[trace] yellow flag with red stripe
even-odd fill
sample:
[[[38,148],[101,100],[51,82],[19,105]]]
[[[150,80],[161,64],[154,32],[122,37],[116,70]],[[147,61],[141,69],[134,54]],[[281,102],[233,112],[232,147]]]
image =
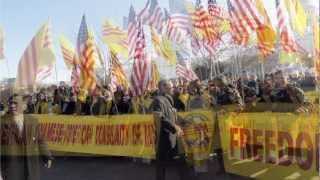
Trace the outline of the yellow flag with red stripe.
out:
[[[102,31],[103,37],[103,41],[108,45],[109,49],[116,53],[121,55],[125,58],[128,58],[128,49],[127,36],[127,32],[114,25],[109,21],[107,19],[103,25]]]
[[[159,81],[160,81],[160,75],[156,62],[152,61],[151,64],[152,64],[151,67],[151,79],[149,83],[149,88],[152,90],[156,89]]]
[[[274,50],[274,46],[276,39],[276,33],[273,28],[270,20],[265,9],[261,0],[256,0],[256,5],[257,9],[262,16],[264,17],[264,22],[266,23],[256,31],[257,35],[257,41],[259,52],[259,61],[262,62],[263,62],[264,58],[269,55],[273,53],[275,49]]]
[[[65,64],[69,70],[73,66],[76,61],[76,57],[75,48],[71,42],[63,35],[60,35],[59,40],[61,50],[62,54]]]
[[[112,77],[116,81],[111,83],[115,83],[115,85],[119,85],[126,89],[128,88],[128,82],[127,78],[125,74],[125,72],[117,56],[116,52],[115,52],[111,50],[110,52],[111,56],[111,73]]]

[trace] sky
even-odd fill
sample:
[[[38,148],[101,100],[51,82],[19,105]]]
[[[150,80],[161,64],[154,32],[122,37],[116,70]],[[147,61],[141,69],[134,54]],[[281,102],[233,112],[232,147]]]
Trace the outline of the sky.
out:
[[[66,68],[63,62],[58,42],[58,38],[60,34],[64,34],[69,39],[75,43],[82,15],[86,13],[87,22],[94,30],[97,33],[101,32],[101,26],[104,20],[110,19],[118,25],[122,27],[122,17],[128,15],[130,5],[132,4],[137,11],[140,11],[144,6],[147,0],[62,0],[0,0],[0,25],[5,31],[5,48],[4,52],[6,57],[5,61],[0,61],[0,79],[16,76],[17,65],[21,56],[33,37],[42,25],[50,18],[52,25],[52,31],[56,57],[56,70],[57,70],[51,78],[52,80],[56,78],[55,74],[57,74],[58,80],[69,80],[70,76],[70,72]],[[274,1],[270,0],[263,0],[272,22],[274,26],[276,22],[275,8]],[[168,8],[168,0],[158,0],[161,7]],[[226,6],[226,0],[218,0],[218,3],[224,7]]]

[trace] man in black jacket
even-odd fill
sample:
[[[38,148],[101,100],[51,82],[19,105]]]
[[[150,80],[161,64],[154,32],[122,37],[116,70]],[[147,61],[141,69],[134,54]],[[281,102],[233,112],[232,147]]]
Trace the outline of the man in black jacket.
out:
[[[172,85],[169,81],[165,80],[161,80],[158,85],[160,91],[158,96],[153,99],[152,108],[155,115],[157,127],[157,132],[156,155],[156,180],[165,180],[165,168],[170,165],[175,166],[179,171],[180,179],[184,180],[188,179],[187,174],[188,172],[183,158],[179,156],[177,144],[177,139],[183,137],[183,131],[176,123],[177,116],[175,108],[173,108],[174,102],[171,96],[172,92]]]

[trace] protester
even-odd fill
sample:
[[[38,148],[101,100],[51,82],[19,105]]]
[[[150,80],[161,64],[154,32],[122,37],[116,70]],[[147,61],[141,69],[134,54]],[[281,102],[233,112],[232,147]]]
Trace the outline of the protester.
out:
[[[165,174],[168,163],[176,163],[176,167],[178,170],[181,180],[185,180],[188,178],[186,169],[187,167],[185,161],[183,157],[179,157],[178,146],[178,138],[182,138],[183,134],[182,130],[176,123],[176,110],[173,106],[174,104],[173,100],[171,96],[173,92],[172,85],[169,81],[165,80],[161,80],[158,85],[159,90],[159,94],[154,100],[152,104],[153,111],[157,119],[157,131],[156,154],[156,180],[165,180]]]
[[[235,88],[230,84],[228,84],[224,76],[220,76],[222,77],[216,77],[213,82],[215,82],[214,83],[210,90],[212,95],[214,99],[214,103],[217,105],[223,105],[234,104],[238,104],[240,108],[241,107],[244,105],[241,97],[240,94],[236,88]]]
[[[178,88],[178,90],[177,88],[173,95],[174,107],[175,108],[176,108],[178,112],[182,112],[185,111],[186,107],[185,109],[185,104],[183,102],[180,98],[182,90],[182,88]]]
[[[29,115],[23,115],[23,101],[21,96],[15,95],[9,99],[9,107],[8,112],[5,116],[1,118],[1,173],[4,180],[40,180],[40,166],[39,157],[43,158],[46,165],[49,169],[51,167],[52,159],[51,153],[49,151],[45,142],[40,135],[37,120],[33,117]]]
[[[245,111],[246,107],[254,105],[257,103],[287,103],[294,104],[298,107],[304,105],[306,100],[304,93],[303,88],[309,88],[309,79],[304,80],[295,76],[290,76],[290,81],[281,70],[272,73],[266,73],[263,79],[259,79],[256,75],[244,71],[239,79],[229,77],[228,80],[225,76],[220,75],[205,83],[198,80],[189,82],[179,79],[174,81],[175,85],[172,97],[174,101],[174,106],[179,112],[188,111],[194,109],[206,109],[214,105],[224,106],[237,104],[240,110]],[[143,96],[134,97],[129,91],[120,86],[118,86],[115,92],[111,92],[108,87],[102,86],[91,92],[80,88],[79,86],[72,88],[63,83],[58,86],[52,86],[49,88],[41,88],[38,93],[28,94],[24,96],[26,103],[25,114],[58,114],[97,115],[105,115],[128,114],[133,113],[146,114],[151,113],[150,107],[152,100],[152,93],[157,91],[157,89],[146,90]],[[307,86],[298,87],[298,84],[308,84]]]
[[[196,89],[193,96],[190,97],[188,103],[188,110],[197,109],[204,109],[206,108],[206,104],[205,100],[203,96],[203,94],[200,89],[201,88],[196,88]]]
[[[117,114],[126,114],[131,113],[133,112],[131,98],[128,94],[125,94],[125,93],[122,89],[118,88],[118,89],[114,94],[114,99],[112,101],[111,109],[110,114],[114,115]]]

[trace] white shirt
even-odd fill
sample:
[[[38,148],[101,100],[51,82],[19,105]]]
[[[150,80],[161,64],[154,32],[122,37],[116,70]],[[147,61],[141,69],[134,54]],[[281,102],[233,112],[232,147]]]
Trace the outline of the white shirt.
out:
[[[23,130],[24,120],[23,114],[19,114],[14,116],[14,120],[18,128],[20,133],[22,133]]]

